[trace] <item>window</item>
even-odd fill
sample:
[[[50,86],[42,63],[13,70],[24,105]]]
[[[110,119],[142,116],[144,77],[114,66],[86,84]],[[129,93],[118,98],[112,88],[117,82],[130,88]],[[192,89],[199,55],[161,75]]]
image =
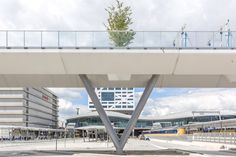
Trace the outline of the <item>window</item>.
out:
[[[117,105],[116,108],[121,108],[121,106],[119,105]]]
[[[121,88],[116,88],[116,90],[121,90]]]
[[[101,95],[101,100],[104,101],[114,101],[114,92],[102,92]]]
[[[129,105],[128,108],[132,108],[134,107]]]

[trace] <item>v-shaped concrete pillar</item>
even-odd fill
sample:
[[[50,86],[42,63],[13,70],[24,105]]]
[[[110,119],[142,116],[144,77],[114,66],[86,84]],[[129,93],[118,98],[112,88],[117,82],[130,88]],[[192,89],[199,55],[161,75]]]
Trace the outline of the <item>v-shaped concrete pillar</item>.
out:
[[[130,136],[131,132],[133,129],[143,109],[152,91],[155,86],[156,83],[159,77],[159,75],[152,75],[151,79],[149,80],[141,97],[128,123],[121,137],[120,142],[120,147],[123,151],[123,149],[126,143],[129,136]]]
[[[95,90],[91,82],[87,77],[86,75],[79,75],[92,101],[93,102],[96,109],[102,121],[105,126],[105,127],[113,142],[116,148],[116,150],[119,150],[120,148],[119,138],[116,133],[112,126],[112,125],[108,117],[99,100],[95,92]]]
[[[117,154],[121,154],[123,153],[123,149],[127,141],[129,136],[137,121],[139,116],[141,113],[158,79],[159,75],[152,75],[151,79],[148,82],[138,104],[137,105],[122,135],[121,139],[120,140],[112,126],[110,121],[99,100],[95,92],[95,90],[91,82],[87,77],[86,75],[79,75],[96,109],[102,121],[116,148],[116,150]]]

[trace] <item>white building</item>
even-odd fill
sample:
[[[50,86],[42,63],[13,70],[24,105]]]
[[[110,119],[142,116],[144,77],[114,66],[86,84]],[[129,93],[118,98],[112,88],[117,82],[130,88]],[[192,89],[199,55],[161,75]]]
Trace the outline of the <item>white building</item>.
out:
[[[115,111],[127,114],[131,114],[133,111],[135,107],[134,88],[96,88],[95,91],[103,107],[106,111]],[[93,103],[89,96],[88,104],[88,108],[93,111],[96,110]]]

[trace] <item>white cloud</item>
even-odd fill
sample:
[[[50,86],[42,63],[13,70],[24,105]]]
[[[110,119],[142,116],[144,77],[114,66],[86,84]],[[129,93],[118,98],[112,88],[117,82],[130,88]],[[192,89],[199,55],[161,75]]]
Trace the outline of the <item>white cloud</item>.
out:
[[[49,88],[54,92],[55,92],[58,97],[61,98],[68,100],[75,100],[82,99],[81,91],[82,92],[85,90],[82,88]]]
[[[175,96],[164,97],[160,98],[149,99],[142,114],[146,116],[153,117],[155,117],[165,115],[172,113],[187,111],[200,110],[236,110],[236,90],[234,89],[199,89],[201,90],[196,89],[195,91],[191,89],[191,92]]]
[[[87,30],[104,30],[103,22],[106,22],[107,14],[104,9],[111,5],[116,0],[67,0],[69,1],[61,0],[38,0],[34,1],[30,0],[0,0],[0,29],[64,29]],[[188,29],[193,30],[217,30],[227,19],[231,19],[231,25],[234,29],[236,25],[234,14],[236,4],[236,0],[227,0],[227,2],[220,0],[153,0],[123,0],[126,5],[130,5],[133,11],[133,22],[134,20],[133,28],[140,30],[179,30],[184,23],[188,23]]]
[[[88,104],[81,104],[80,101],[87,98],[83,97],[82,96],[81,92],[85,92],[86,91],[82,88],[49,88],[58,96],[59,100],[59,104],[58,102],[59,108],[59,124],[61,127],[63,122],[64,124],[66,120],[67,119],[71,117],[76,116],[78,106],[80,109],[80,113],[85,113],[89,112],[87,105]]]
[[[59,108],[59,120],[65,122],[65,118],[66,119],[72,116],[76,115],[76,106],[74,105],[69,101],[63,99],[59,99],[59,104],[58,102]]]
[[[80,109],[80,114],[83,114],[89,112],[89,111],[86,105],[78,104],[74,104],[70,101],[65,100],[60,98],[59,101],[58,106],[59,104],[59,119],[61,122],[65,122],[66,119],[71,117],[76,116],[77,112],[77,109],[75,108],[79,107]]]

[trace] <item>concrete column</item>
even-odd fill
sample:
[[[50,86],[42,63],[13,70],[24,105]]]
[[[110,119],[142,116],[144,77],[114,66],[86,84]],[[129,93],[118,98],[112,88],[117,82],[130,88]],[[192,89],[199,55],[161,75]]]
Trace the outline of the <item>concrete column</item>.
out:
[[[82,132],[83,140],[85,143],[84,131],[83,129]]]
[[[118,154],[123,154],[123,149],[126,143],[129,136],[130,136],[131,132],[135,125],[141,112],[142,112],[143,108],[145,105],[159,77],[159,75],[152,75],[151,79],[148,82],[142,96],[129,121],[122,135],[121,139],[119,139],[119,138],[114,130],[110,121],[99,100],[96,94],[93,86],[89,79],[88,79],[86,75],[83,74],[79,75],[94,105],[102,121],[116,148],[117,155]]]
[[[98,131],[99,130],[95,129],[95,135],[96,143],[98,140]]]
[[[153,89],[154,88],[159,77],[159,75],[152,75],[151,79],[149,80],[141,97],[133,113],[125,129],[123,134],[122,134],[120,142],[121,146],[122,151],[127,141],[129,136],[137,121],[139,116],[141,113],[150,95]]]
[[[83,74],[79,75],[90,97],[92,101],[93,102],[97,112],[98,112],[99,116],[101,119],[105,127],[113,142],[116,148],[116,150],[120,150],[120,146],[119,139],[114,129],[113,128],[109,119],[100,102],[95,92],[95,90],[90,81],[87,77],[86,75],[81,75]]]

